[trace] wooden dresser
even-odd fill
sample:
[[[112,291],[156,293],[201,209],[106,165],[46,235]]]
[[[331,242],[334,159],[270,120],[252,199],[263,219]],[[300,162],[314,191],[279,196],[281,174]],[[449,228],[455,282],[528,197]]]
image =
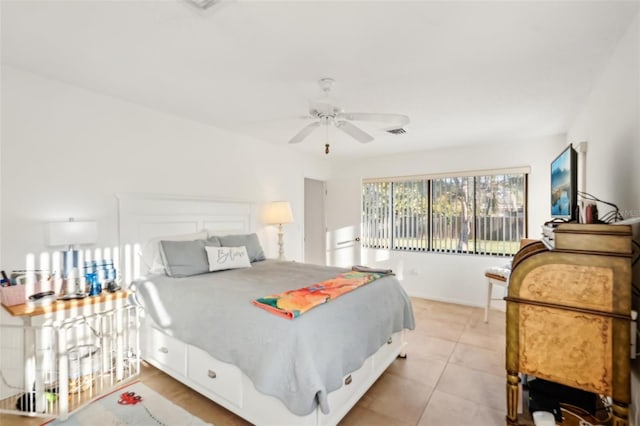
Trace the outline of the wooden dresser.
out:
[[[627,426],[630,397],[630,373],[629,368],[631,301],[631,259],[632,251],[631,228],[627,225],[604,225],[562,224],[555,229],[553,248],[540,241],[524,246],[515,256],[508,290],[507,305],[506,359],[507,381],[507,425],[518,425],[517,411],[519,374],[526,374],[576,388],[613,397],[613,426]]]

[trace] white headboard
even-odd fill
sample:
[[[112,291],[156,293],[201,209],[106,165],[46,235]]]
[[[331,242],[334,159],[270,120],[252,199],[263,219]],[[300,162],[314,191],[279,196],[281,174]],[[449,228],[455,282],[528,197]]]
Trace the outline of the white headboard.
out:
[[[143,194],[116,194],[118,206],[119,245],[121,254],[120,265],[120,272],[125,284],[147,272],[141,261],[141,251],[149,240],[157,237],[193,233],[204,230],[208,230],[210,235],[219,235],[255,232],[256,226],[256,204],[247,202],[215,200],[210,198],[175,195]]]

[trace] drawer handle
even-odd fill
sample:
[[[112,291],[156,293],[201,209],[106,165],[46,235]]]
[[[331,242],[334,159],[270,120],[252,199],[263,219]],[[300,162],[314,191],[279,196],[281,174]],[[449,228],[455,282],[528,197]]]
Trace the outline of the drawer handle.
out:
[[[352,383],[352,377],[353,376],[349,375],[345,378],[344,384],[345,382],[345,385],[348,385]]]
[[[387,341],[387,344],[392,344],[393,340],[391,336]]]
[[[168,348],[164,347],[158,348],[159,352],[166,354],[169,352]]]
[[[210,370],[209,369],[207,374],[209,378],[214,379],[218,376],[217,375],[215,371]]]

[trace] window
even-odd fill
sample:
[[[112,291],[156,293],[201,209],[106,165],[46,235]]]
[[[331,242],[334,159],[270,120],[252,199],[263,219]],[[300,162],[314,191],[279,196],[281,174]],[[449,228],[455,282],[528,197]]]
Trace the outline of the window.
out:
[[[393,248],[397,250],[424,251],[428,250],[428,182],[425,180],[411,180],[413,181],[396,182],[392,183],[393,227]]]
[[[370,248],[376,248],[389,249],[391,238],[390,234],[391,224],[391,182],[373,182],[363,184],[363,203],[362,210],[363,214],[362,229],[363,227],[362,237],[363,245]]]
[[[474,223],[474,237],[477,243],[476,252],[483,254],[515,254],[520,246],[520,240],[526,237],[526,174],[505,174],[503,175],[489,175],[476,177],[476,206],[477,212]]]
[[[473,177],[448,177],[432,180],[432,195],[433,199],[432,214],[432,251],[441,251],[474,252],[474,239],[469,238],[472,234],[474,212],[473,191]]]
[[[381,180],[371,180],[363,183],[362,202],[362,241],[364,247],[411,251],[426,251],[460,253],[511,255],[518,250],[521,239],[526,236],[526,171],[519,170],[501,174],[491,173],[468,175]]]

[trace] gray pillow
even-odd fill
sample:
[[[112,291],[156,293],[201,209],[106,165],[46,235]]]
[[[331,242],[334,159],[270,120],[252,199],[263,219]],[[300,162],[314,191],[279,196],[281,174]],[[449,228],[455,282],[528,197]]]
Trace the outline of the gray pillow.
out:
[[[258,238],[257,234],[254,233],[250,234],[242,234],[222,236],[217,237],[222,247],[236,247],[245,246],[249,257],[250,262],[262,261],[265,260],[265,255]]]
[[[220,246],[218,240],[209,240],[175,241],[160,241],[161,253],[167,275],[174,277],[182,277],[210,272],[205,246]]]
[[[211,236],[207,238],[206,243],[205,245],[208,246],[221,247],[221,244],[219,238],[216,236]]]

